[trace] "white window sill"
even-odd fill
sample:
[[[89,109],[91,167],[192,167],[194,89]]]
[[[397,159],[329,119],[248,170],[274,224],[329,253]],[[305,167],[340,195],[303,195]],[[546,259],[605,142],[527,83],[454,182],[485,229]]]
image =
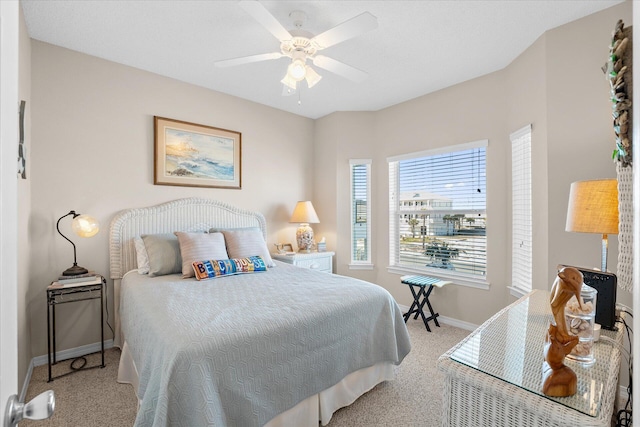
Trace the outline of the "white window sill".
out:
[[[490,290],[490,283],[483,278],[475,278],[460,274],[457,274],[448,270],[443,270],[442,272],[402,266],[388,266],[387,270],[389,273],[402,275],[411,274],[422,275],[439,278],[450,281],[454,284],[485,290]]]
[[[352,263],[350,264],[349,265],[349,269],[352,270],[373,270],[374,265],[369,263],[358,263],[356,264]]]

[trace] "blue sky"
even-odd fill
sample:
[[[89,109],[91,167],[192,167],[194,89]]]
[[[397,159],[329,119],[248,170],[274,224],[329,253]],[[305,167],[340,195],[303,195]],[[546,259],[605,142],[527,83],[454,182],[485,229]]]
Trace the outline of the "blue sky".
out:
[[[447,197],[453,200],[453,209],[486,209],[486,151],[485,147],[471,149],[401,161],[399,162],[400,192],[417,191],[425,191]]]

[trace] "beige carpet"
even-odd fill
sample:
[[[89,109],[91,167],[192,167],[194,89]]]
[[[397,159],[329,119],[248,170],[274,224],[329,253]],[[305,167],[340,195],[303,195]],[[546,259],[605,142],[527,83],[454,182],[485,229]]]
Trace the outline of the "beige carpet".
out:
[[[421,319],[408,321],[408,327],[413,349],[400,366],[396,368],[396,379],[379,385],[361,397],[353,404],[336,412],[329,424],[330,427],[391,426],[397,425],[431,427],[440,425],[442,399],[441,394],[443,377],[436,367],[437,358],[465,337],[470,332],[446,325],[436,328],[430,322],[432,333],[427,332]],[[34,369],[27,394],[27,401],[43,391],[53,388],[56,398],[56,408],[53,416],[48,420],[36,423],[28,420],[21,422],[19,426],[60,426],[95,427],[132,426],[135,419],[136,399],[131,385],[116,383],[117,369],[120,352],[116,347],[106,352],[106,367],[77,372],[47,383],[47,365],[41,366]],[[54,377],[68,369],[68,362],[55,365]],[[88,366],[99,360],[99,354],[88,357]]]

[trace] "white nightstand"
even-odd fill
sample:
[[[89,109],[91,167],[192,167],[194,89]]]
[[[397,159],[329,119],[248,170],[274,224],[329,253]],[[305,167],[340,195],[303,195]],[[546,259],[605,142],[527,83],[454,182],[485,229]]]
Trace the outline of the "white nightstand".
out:
[[[310,253],[297,253],[292,255],[280,254],[272,254],[273,259],[291,264],[298,267],[310,269],[323,272],[332,273],[332,261],[334,252],[312,252]]]

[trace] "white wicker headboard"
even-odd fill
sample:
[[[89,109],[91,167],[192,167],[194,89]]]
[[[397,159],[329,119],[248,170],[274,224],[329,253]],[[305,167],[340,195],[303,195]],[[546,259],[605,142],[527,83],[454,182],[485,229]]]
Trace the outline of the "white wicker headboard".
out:
[[[184,198],[149,207],[128,209],[118,212],[111,222],[109,238],[110,246],[110,279],[120,279],[127,272],[137,267],[137,262],[135,248],[133,241],[134,237],[145,234],[171,233],[175,231],[207,231],[211,228],[259,227],[266,241],[266,222],[264,217],[261,213],[240,209],[215,200],[200,198]]]
[[[118,347],[122,346],[124,342],[120,325],[119,312],[121,279],[126,272],[137,268],[137,259],[134,242],[135,237],[144,234],[150,234],[171,233],[175,231],[207,231],[211,228],[227,228],[260,227],[266,242],[266,222],[264,217],[261,213],[240,209],[215,200],[200,198],[184,198],[149,207],[128,209],[121,211],[111,220],[109,239],[110,269],[110,278],[114,280],[114,345]]]

